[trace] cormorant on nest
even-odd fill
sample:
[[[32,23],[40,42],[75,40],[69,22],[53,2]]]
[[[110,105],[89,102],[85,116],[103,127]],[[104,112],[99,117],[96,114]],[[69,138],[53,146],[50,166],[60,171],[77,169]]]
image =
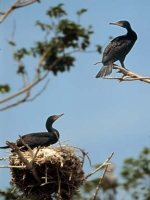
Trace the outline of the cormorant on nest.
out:
[[[46,130],[47,128],[48,132],[30,133],[22,136],[23,141],[27,144],[28,144],[31,149],[32,149],[39,146],[43,147],[44,146],[46,147],[52,144],[54,144],[58,141],[59,137],[60,136],[58,131],[52,127],[52,124],[60,117],[65,114],[61,114],[59,115],[54,115],[49,117],[46,122]],[[24,145],[19,138],[16,142],[16,145],[19,147],[23,147],[20,149],[27,150],[27,147],[24,147]],[[0,149],[2,149],[11,148],[8,146],[3,146],[5,147],[0,147]]]

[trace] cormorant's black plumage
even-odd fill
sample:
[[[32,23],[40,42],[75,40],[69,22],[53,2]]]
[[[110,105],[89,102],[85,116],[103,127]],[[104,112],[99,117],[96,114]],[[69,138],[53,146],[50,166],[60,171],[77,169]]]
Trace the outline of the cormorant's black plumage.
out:
[[[120,26],[127,29],[127,34],[120,36],[117,37],[111,41],[105,49],[103,55],[102,61],[103,65],[104,65],[96,76],[96,78],[103,77],[107,76],[107,75],[111,74],[113,67],[113,63],[119,60],[121,64],[121,66],[125,68],[124,63],[125,58],[133,46],[135,42],[137,39],[137,34],[133,31],[129,22],[127,21],[119,21],[115,23],[109,23],[111,24]]]
[[[60,136],[58,131],[52,127],[52,124],[60,117],[65,114],[60,114],[62,115],[54,115],[49,117],[46,122],[46,130],[47,128],[48,132],[30,133],[22,136],[23,141],[30,146],[31,150],[32,149],[39,146],[48,146],[57,142]],[[24,146],[19,138],[16,142],[16,144],[18,147],[22,147],[24,148],[21,149],[26,150],[28,149],[25,147],[22,146]],[[5,149],[10,147],[8,146],[3,146],[5,147],[0,147],[0,149]]]

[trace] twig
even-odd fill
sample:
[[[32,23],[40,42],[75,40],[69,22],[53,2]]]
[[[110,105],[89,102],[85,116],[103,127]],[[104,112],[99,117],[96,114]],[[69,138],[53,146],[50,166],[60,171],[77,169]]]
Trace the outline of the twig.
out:
[[[113,64],[113,69],[116,69],[120,71],[124,76],[122,77],[103,77],[103,79],[112,79],[116,80],[115,79],[119,80],[119,82],[124,81],[131,81],[138,80],[148,83],[150,83],[150,77],[144,77],[140,75],[130,71],[125,68],[121,67],[117,65]],[[94,65],[101,63],[101,61],[97,61],[99,62],[94,63]]]
[[[4,165],[2,166],[0,166],[0,168],[21,168],[22,169],[27,167],[25,166],[18,166],[6,165],[8,166]]]
[[[85,176],[84,180],[85,180],[89,177],[94,174],[98,171],[103,167],[109,165],[110,165],[112,164],[107,162],[112,158],[112,157],[114,154],[114,152],[112,152],[110,156],[103,162],[104,163],[100,165],[97,169],[90,173],[86,176]]]
[[[24,91],[26,92],[26,96],[23,98],[19,100],[14,103],[7,105],[1,108],[0,107],[0,111],[2,111],[15,106],[20,104],[26,101],[30,95],[29,90],[26,90],[28,91]],[[0,102],[1,104],[1,100]]]
[[[0,23],[2,23],[7,16],[14,10],[18,8],[19,8],[30,5],[31,4],[37,2],[37,0],[32,0],[28,2],[20,3],[20,0],[18,0],[5,12],[1,12],[2,15],[3,13],[3,15],[0,20]]]
[[[39,177],[36,171],[34,165],[33,167],[33,163],[28,161],[23,155],[17,146],[13,143],[11,143],[7,141],[6,143],[9,147],[13,149],[13,151],[15,151],[19,157],[21,161],[25,164],[27,169],[29,169],[32,173],[34,177],[37,181],[40,186],[42,183],[42,181]]]
[[[27,147],[28,151],[29,151],[31,156],[33,157],[33,152],[29,145],[24,142],[23,138],[19,135],[20,140],[25,147]]]
[[[16,6],[16,10],[18,8],[24,7],[36,2],[40,2],[40,0],[32,0],[28,2],[21,2],[20,5]]]
[[[11,193],[14,193],[16,191],[17,187],[14,187],[11,191]]]
[[[31,164],[33,165],[33,163],[39,151],[40,147],[39,145],[35,153],[32,158]]]
[[[92,165],[92,164],[87,152],[86,152],[82,149],[78,147],[74,147],[77,149],[81,151],[83,156],[82,159],[82,167],[84,163],[85,155],[88,159],[91,167]]]
[[[58,182],[58,196],[59,200],[62,198],[60,198],[61,196],[61,191],[60,193],[61,189],[61,178],[60,180],[58,169],[57,170]]]
[[[97,195],[103,180],[105,175],[107,171],[108,165],[105,167],[105,169],[103,173],[101,177],[100,175],[98,186],[97,185],[96,190],[92,200],[96,200]]]
[[[4,158],[0,158],[0,161],[4,160],[4,161],[10,158],[6,157]]]
[[[45,72],[45,74],[41,77],[40,77],[32,83],[26,87],[19,91],[15,93],[14,94],[7,97],[1,100],[0,99],[0,103],[3,103],[12,99],[26,92],[28,92],[36,85],[46,78],[47,77],[51,70],[57,63],[58,62],[62,59],[63,59],[63,56],[61,57],[56,60],[49,66],[49,70]],[[2,111],[12,107],[26,101],[29,96],[26,95],[24,98],[12,104],[10,104],[1,108],[0,107],[0,111]],[[73,53],[71,52],[67,54]],[[30,93],[26,93],[28,94]]]
[[[31,101],[35,100],[38,96],[40,96],[47,87],[50,81],[50,79],[48,79],[42,89],[33,97],[27,100],[28,102]]]
[[[109,77],[105,76],[107,77],[103,77],[103,79],[112,79],[110,80],[114,79],[115,80],[116,79],[122,81],[128,81],[141,80],[149,79],[150,81],[150,77],[145,77],[138,79],[140,78],[125,77],[127,76],[121,77]]]
[[[124,68],[114,65],[113,68],[115,69],[119,69],[121,72],[122,73],[126,76],[126,75],[131,77],[132,78],[136,78],[138,80],[145,82],[150,83],[150,79],[145,79],[145,77],[143,77],[138,74],[136,74]],[[123,77],[120,81],[124,81]]]

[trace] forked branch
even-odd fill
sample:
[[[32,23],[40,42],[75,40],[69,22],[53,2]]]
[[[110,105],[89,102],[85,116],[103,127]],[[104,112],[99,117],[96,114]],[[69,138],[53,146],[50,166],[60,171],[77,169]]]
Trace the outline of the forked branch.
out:
[[[118,66],[114,64],[113,69],[116,69],[120,71],[121,74],[122,72],[123,76],[121,77],[109,77],[107,76],[102,78],[105,79],[109,79],[113,80],[111,79],[116,80],[116,78],[119,82],[124,81],[133,81],[137,80],[142,81],[148,83],[150,83],[150,77],[144,77],[140,75],[130,71],[125,68]],[[97,62],[95,63],[93,64],[95,65],[100,63],[102,62]]]
[[[8,10],[4,12],[1,11],[0,13],[2,16],[0,20],[0,23],[2,23],[7,16],[13,11],[18,8],[19,8],[30,5],[31,4],[37,2],[39,2],[39,0],[30,0],[25,2],[21,2],[21,0],[17,0],[9,9],[8,7]]]

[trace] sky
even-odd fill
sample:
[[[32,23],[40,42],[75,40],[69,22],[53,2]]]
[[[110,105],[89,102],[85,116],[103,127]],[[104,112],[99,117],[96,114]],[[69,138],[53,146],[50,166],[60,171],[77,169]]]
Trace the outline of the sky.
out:
[[[47,88],[38,98],[31,102],[22,104],[13,108],[0,112],[0,146],[4,146],[7,140],[14,142],[21,135],[33,132],[45,131],[45,121],[51,115],[64,113],[65,115],[55,122],[54,127],[60,132],[61,136],[60,140],[69,140],[69,144],[85,149],[91,159],[93,165],[103,162],[114,151],[114,155],[111,160],[115,165],[115,172],[118,176],[122,166],[123,160],[130,157],[136,158],[141,150],[146,146],[149,147],[150,141],[150,125],[149,121],[150,99],[150,88],[149,84],[138,81],[119,83],[115,80],[96,79],[95,76],[102,66],[101,64],[94,66],[95,62],[101,60],[102,55],[95,53],[75,53],[76,59],[75,65],[69,72],[59,73],[55,77],[51,72],[49,75],[50,82]],[[150,18],[149,14],[150,2],[149,0],[142,1],[132,0],[121,1],[117,0],[112,1],[108,0],[103,1],[95,0],[72,1],[68,0],[64,1],[54,0],[56,1],[41,0],[41,3],[35,3],[29,6],[16,10],[9,15],[0,26],[1,35],[0,36],[0,58],[1,62],[0,69],[0,82],[4,84],[7,83],[11,84],[12,94],[22,88],[21,78],[16,75],[17,65],[13,59],[12,54],[12,50],[8,43],[12,36],[13,24],[15,20],[16,24],[15,40],[18,48],[24,47],[28,48],[34,45],[37,40],[42,40],[44,36],[38,27],[35,26],[36,19],[48,23],[49,21],[45,14],[47,10],[50,6],[55,6],[59,3],[65,3],[64,9],[67,11],[69,20],[77,20],[76,12],[82,8],[89,10],[81,17],[80,23],[84,26],[92,25],[94,32],[91,38],[91,45],[89,50],[94,50],[96,43],[105,46],[109,43],[109,36],[115,37],[119,35],[125,34],[126,30],[120,27],[108,25],[111,22],[115,22],[119,20],[129,20],[133,29],[138,34],[138,39],[125,61],[125,66],[132,71],[143,76],[149,76],[150,72],[149,62],[150,46]],[[0,176],[3,181],[0,181],[0,188],[3,189],[9,187],[10,175],[9,169],[0,169]],[[34,79],[33,69],[37,67],[37,61],[33,58],[26,58],[24,63],[31,74],[31,80]],[[5,11],[13,3],[11,1],[0,0],[0,10]],[[44,81],[32,90],[33,95],[41,89],[45,83]],[[0,150],[0,157],[5,157],[8,155],[6,150]],[[93,170],[87,162],[85,169],[87,173]],[[115,70],[110,76],[117,76]],[[0,95],[1,99],[8,95]],[[6,162],[1,162],[1,164],[9,164]]]

